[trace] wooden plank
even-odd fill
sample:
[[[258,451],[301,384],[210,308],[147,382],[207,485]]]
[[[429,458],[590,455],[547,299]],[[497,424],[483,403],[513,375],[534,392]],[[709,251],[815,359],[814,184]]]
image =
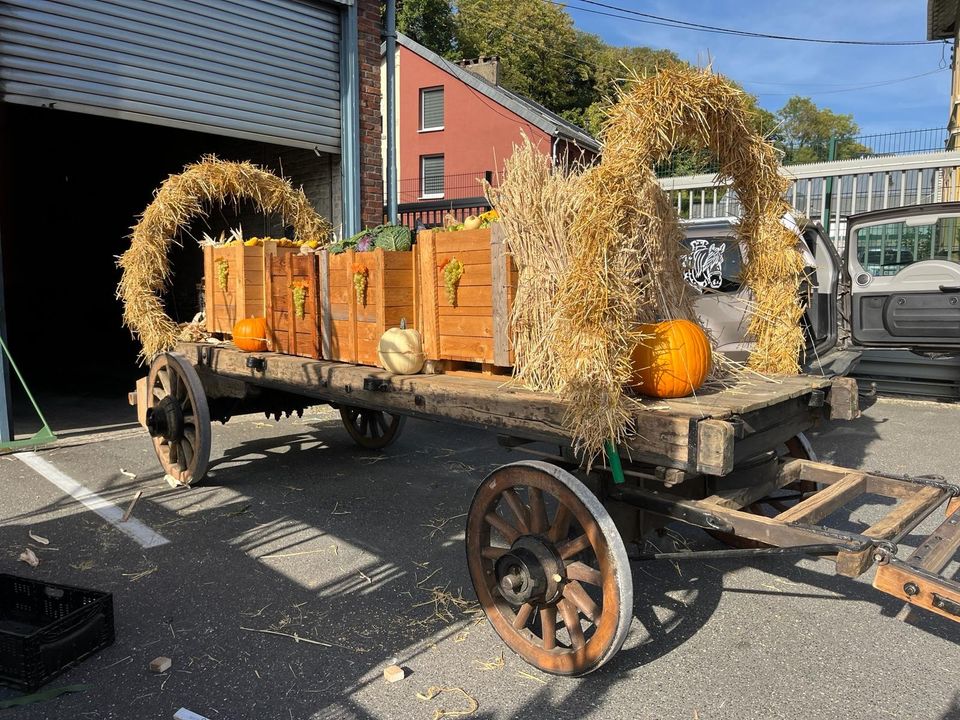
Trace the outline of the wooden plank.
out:
[[[817,524],[843,505],[860,496],[865,492],[866,486],[864,473],[850,473],[836,483],[829,486],[783,512],[777,515],[776,519],[782,522],[802,522],[812,524]]]
[[[902,562],[894,561],[879,566],[872,585],[877,589],[905,601],[914,607],[918,607],[940,615],[955,622],[960,621],[960,617],[942,604],[943,599],[955,605],[960,604],[960,586],[957,582],[915,571]],[[936,597],[941,598],[941,606],[935,605]],[[908,594],[907,588],[916,591]]]
[[[292,392],[323,401],[377,409],[434,420],[439,420],[551,442],[566,442],[570,438],[565,421],[566,405],[557,395],[532,392],[494,382],[447,375],[396,376],[375,368],[269,353],[262,354],[267,360],[265,370],[259,371],[245,366],[248,355],[229,347],[212,347],[206,344],[179,343],[177,350],[214,373],[261,386]],[[690,444],[690,417],[658,412],[639,413],[636,422],[637,435],[624,444],[634,461],[696,471],[698,450]],[[389,381],[389,391],[363,390],[365,378],[380,378]],[[201,349],[207,353],[207,360],[200,362]]]
[[[490,258],[492,278],[492,301],[493,363],[500,366],[509,366],[513,364],[510,351],[510,312],[508,300],[509,272],[509,257],[506,250],[504,231],[501,222],[492,224],[491,231]]]
[[[948,515],[944,522],[925,539],[908,559],[907,564],[934,573],[939,573],[948,565],[960,547],[960,510]]]
[[[438,232],[434,230],[433,235],[437,254],[477,251],[489,252],[489,232],[486,228],[470,231]]]
[[[927,486],[913,486],[916,488],[911,497],[901,500],[894,509],[861,534],[870,538],[886,540],[894,542],[911,530],[924,519],[944,500],[944,492],[938,488]],[[854,553],[840,552],[837,557],[837,573],[849,577],[857,577],[867,570],[873,562],[872,549]]]
[[[488,263],[484,265],[477,265],[465,266],[463,273],[458,283],[458,288],[469,287],[484,287],[489,294],[492,284],[492,276],[491,267]],[[438,291],[440,293],[445,293],[443,273],[445,272],[437,266],[435,266],[435,275]],[[446,302],[445,294],[437,296]]]
[[[443,359],[447,359],[482,363],[492,361],[492,340],[489,336],[483,337],[464,337],[441,334],[439,341],[439,354]]]
[[[447,262],[455,258],[459,260],[466,268],[472,268],[478,266],[489,266],[492,262],[492,258],[489,245],[487,246],[469,250],[458,250],[443,252],[437,251],[436,261],[438,266],[441,266]]]
[[[489,341],[488,344],[492,345],[494,340],[494,333],[493,318],[489,316],[443,316],[438,320],[442,339],[448,336],[482,338]]]
[[[321,346],[321,358],[332,358],[332,339],[331,335],[332,329],[331,300],[329,280],[329,253],[325,250],[319,253],[318,261],[319,269],[318,269],[320,312]]]

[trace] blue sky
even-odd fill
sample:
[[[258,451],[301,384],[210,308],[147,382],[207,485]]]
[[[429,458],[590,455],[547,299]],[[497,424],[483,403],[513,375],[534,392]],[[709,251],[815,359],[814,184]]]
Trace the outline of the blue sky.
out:
[[[946,124],[950,95],[950,73],[948,69],[923,77],[871,88],[860,87],[949,68],[950,48],[939,43],[922,46],[887,47],[822,45],[709,34],[627,21],[584,12],[576,7],[602,8],[570,0],[567,8],[578,28],[598,34],[608,43],[619,45],[641,45],[672,50],[687,61],[703,66],[711,57],[714,69],[736,80],[759,98],[761,106],[775,112],[793,94],[809,96],[819,105],[844,113],[852,113],[864,134],[942,127]],[[691,22],[768,33],[842,39],[926,40],[926,0],[710,0],[605,0],[608,4]]]

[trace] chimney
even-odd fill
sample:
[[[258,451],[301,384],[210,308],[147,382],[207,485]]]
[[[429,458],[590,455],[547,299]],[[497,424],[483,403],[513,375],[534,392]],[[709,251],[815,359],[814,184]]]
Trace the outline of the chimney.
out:
[[[492,85],[499,85],[500,61],[499,56],[482,56],[475,59],[466,59],[455,62],[456,64],[468,71],[480,77]]]

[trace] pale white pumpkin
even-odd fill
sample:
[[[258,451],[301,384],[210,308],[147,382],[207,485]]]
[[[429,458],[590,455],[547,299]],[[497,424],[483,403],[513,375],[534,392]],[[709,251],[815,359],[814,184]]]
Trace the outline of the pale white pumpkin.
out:
[[[422,339],[419,332],[414,329],[407,329],[405,320],[401,320],[401,327],[391,328],[385,331],[378,342],[378,357],[381,367],[395,374],[409,375],[419,373],[425,363],[425,355],[422,348]]]

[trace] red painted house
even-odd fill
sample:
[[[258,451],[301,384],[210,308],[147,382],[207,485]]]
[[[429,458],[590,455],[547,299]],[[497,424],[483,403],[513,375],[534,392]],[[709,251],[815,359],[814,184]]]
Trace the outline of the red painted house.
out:
[[[397,175],[400,180],[398,201],[405,216],[413,209],[447,211],[460,215],[478,206],[482,192],[477,179],[496,176],[524,132],[536,146],[559,161],[591,161],[600,151],[599,143],[583,130],[540,105],[498,85],[499,60],[495,58],[451,62],[402,34],[397,35]]]

